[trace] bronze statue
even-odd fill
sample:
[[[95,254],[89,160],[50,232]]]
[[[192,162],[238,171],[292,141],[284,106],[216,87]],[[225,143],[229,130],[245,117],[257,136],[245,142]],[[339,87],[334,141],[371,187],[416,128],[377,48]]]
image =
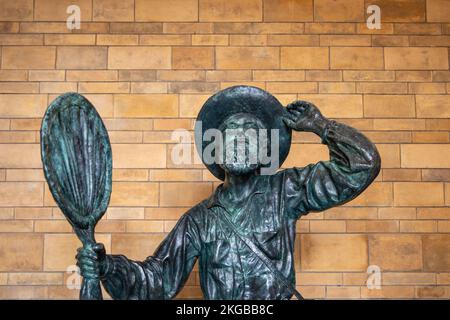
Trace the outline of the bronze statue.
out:
[[[199,203],[183,215],[174,228],[153,254],[144,261],[133,261],[122,255],[107,255],[102,244],[86,246],[78,250],[77,259],[83,277],[90,279],[100,279],[107,292],[115,299],[173,299],[183,286],[196,261],[198,261],[202,291],[206,299],[289,299],[294,295],[301,300],[301,295],[295,289],[294,250],[296,220],[310,212],[322,211],[353,199],[366,189],[379,173],[381,161],[376,147],[361,133],[350,127],[325,118],[313,104],[303,101],[293,102],[285,108],[269,93],[255,87],[237,86],[219,92],[210,98],[204,105],[197,118],[196,139],[197,147],[207,168],[223,182],[209,198]],[[271,146],[278,144],[276,157],[280,166],[287,157],[291,141],[291,130],[312,132],[319,135],[330,151],[330,161],[323,161],[300,168],[290,168],[270,174],[261,174],[267,165],[256,156],[257,161],[248,161],[261,145],[253,143],[241,134],[245,130],[259,131],[264,129],[277,130],[276,141],[271,137],[268,142]],[[203,136],[210,129],[218,130],[224,137],[222,148],[216,148],[212,155],[217,162],[205,161],[205,151],[208,145]],[[228,156],[228,151],[236,146],[236,138],[245,140],[240,149],[241,156]],[[229,134],[228,129],[233,129],[233,134]]]

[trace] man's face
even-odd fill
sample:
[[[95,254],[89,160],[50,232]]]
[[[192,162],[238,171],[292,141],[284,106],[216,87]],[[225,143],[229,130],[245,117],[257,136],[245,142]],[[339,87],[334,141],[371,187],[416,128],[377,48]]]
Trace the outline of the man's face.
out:
[[[265,128],[261,121],[251,114],[245,113],[240,113],[231,116],[225,120],[220,129],[224,138],[223,161],[220,165],[227,173],[235,175],[242,175],[250,173],[258,169],[261,165],[259,160],[258,147],[258,135],[260,130]]]

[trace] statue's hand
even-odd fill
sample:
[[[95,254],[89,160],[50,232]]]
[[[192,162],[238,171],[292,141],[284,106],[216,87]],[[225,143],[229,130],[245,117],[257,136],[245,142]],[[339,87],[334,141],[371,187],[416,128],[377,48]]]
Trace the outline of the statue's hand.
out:
[[[287,116],[283,119],[287,126],[297,131],[304,131],[313,132],[321,136],[323,133],[328,122],[328,119],[325,118],[314,104],[308,102],[299,100],[289,104],[286,108],[287,110]]]
[[[106,251],[104,245],[100,243],[96,243],[92,248],[86,248],[82,247],[77,250],[76,261],[77,259],[77,265],[80,269],[81,275],[86,278],[98,278],[105,274],[106,266]]]

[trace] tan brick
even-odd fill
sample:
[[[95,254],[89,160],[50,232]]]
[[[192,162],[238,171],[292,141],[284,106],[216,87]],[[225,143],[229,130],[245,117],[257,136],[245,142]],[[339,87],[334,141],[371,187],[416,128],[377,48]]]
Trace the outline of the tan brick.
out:
[[[110,47],[108,54],[108,68],[111,69],[170,69],[171,65],[171,51],[169,47]]]
[[[346,222],[344,221],[336,220],[322,221],[318,220],[314,220],[309,222],[310,228],[310,232],[313,233],[339,233],[346,232]]]
[[[153,206],[158,205],[158,184],[154,183],[138,182],[114,182],[113,186],[110,204],[112,206]]]
[[[421,179],[421,173],[419,169],[383,169],[383,174],[382,172],[383,180],[384,181],[420,181]]]
[[[37,144],[0,144],[0,167],[9,168],[41,168],[42,166],[40,155],[40,146]],[[22,156],[27,153],[27,157]]]
[[[20,47],[16,46],[8,46],[3,48],[2,55],[2,69],[55,69],[55,47],[31,46]]]
[[[356,92],[360,93],[373,94],[404,94],[408,93],[408,87],[406,83],[402,83],[394,82],[391,83],[387,82],[358,82],[356,85]]]
[[[381,221],[369,221],[354,220],[346,222],[347,227],[346,231],[349,233],[391,233],[399,231],[399,223],[396,221],[387,221],[389,220]]]
[[[42,45],[44,44],[43,37],[42,35],[29,35],[19,34],[15,35],[9,34],[3,34],[1,35],[0,36],[0,44],[3,45],[23,45],[21,46],[28,45]]]
[[[297,285],[342,285],[342,273],[309,273],[303,272],[296,274],[296,281]]]
[[[425,22],[425,0],[375,0],[370,2],[370,5],[377,5],[381,8],[383,19],[383,21],[390,22]]]
[[[0,232],[5,233],[9,233],[9,232],[13,233],[28,232],[33,232],[33,222],[28,220],[20,220],[16,221],[12,220],[3,220],[5,221],[0,220]]]
[[[392,183],[376,182],[370,185],[363,193],[349,203],[350,206],[387,206],[392,205]]]
[[[159,234],[113,234],[111,238],[112,246],[112,252],[115,254],[122,254],[127,256],[128,258],[136,260],[144,260],[148,256],[152,254],[163,239],[165,235]]]
[[[69,81],[118,81],[118,76],[117,71],[107,70],[94,70],[96,71],[88,70],[68,70],[66,73],[66,80]]]
[[[8,169],[7,171],[6,180],[9,181],[44,181],[44,177],[43,170],[39,169]]]
[[[315,0],[314,3],[314,21],[328,21],[345,22],[349,22],[364,21],[364,0],[358,0],[354,1],[346,0]]]
[[[360,298],[360,287],[354,287],[348,286],[344,287],[340,286],[338,287],[332,286],[328,286],[327,289],[326,293],[326,297],[332,299],[351,299]]]
[[[116,117],[131,118],[140,118],[163,117],[173,117],[178,115],[178,96],[169,94],[137,94],[133,95],[116,95],[114,98],[114,113]]]
[[[148,170],[146,169],[114,169],[113,172],[113,181],[147,181],[148,179]]]
[[[144,212],[143,208],[125,208],[123,207],[115,208],[109,207],[106,213],[107,219],[118,219],[123,220],[134,219],[132,220],[140,219],[144,219]]]
[[[37,206],[42,205],[42,201],[44,193],[43,184],[36,182],[2,182],[0,185],[0,205],[5,207],[18,206]]]
[[[422,242],[420,236],[410,235],[374,235],[369,237],[369,243],[370,251],[369,263],[372,265],[379,265],[382,271],[407,271],[420,270],[422,267]]]
[[[59,69],[105,69],[107,61],[107,47],[85,47],[69,46],[67,47],[58,47],[56,67]]]
[[[344,95],[334,94],[305,94],[301,96],[302,100],[310,101],[316,105],[326,117],[335,118],[358,118],[362,117],[362,98],[360,95],[342,94]]]
[[[160,206],[166,207],[169,206],[192,206],[205,199],[211,194],[212,190],[210,183],[160,183]]]
[[[0,22],[0,31],[3,33],[18,33],[19,31],[19,22],[13,22],[4,21]],[[0,19],[5,20],[4,16]],[[18,4],[16,3],[15,3],[16,5]],[[27,1],[29,0],[25,0]],[[6,2],[5,0],[4,2]],[[2,12],[3,14],[3,11]]]
[[[242,21],[262,21],[262,0],[249,0],[244,2],[236,0],[199,0],[199,20],[207,22],[210,21],[216,22],[223,21],[237,22]]]
[[[136,17],[136,21],[175,21],[179,22],[184,21],[198,21],[198,0],[170,0],[162,2],[157,0],[136,0],[135,9]]]
[[[126,82],[113,82],[115,83],[107,82],[104,83],[100,82],[79,82],[78,87],[78,92],[81,93],[126,93],[130,92],[130,84]]]
[[[342,81],[342,73],[341,71],[333,70],[306,70],[306,80],[311,81]]]
[[[329,65],[328,52],[328,48],[316,47],[282,47],[281,50],[281,69],[328,69]]]
[[[177,182],[184,181],[202,181],[202,174],[201,170],[193,170],[168,169],[164,170],[150,170],[150,181],[179,181]]]
[[[417,111],[417,116],[421,118],[450,118],[450,103],[448,95],[416,95]]]
[[[188,119],[155,119],[154,122],[154,130],[171,130],[182,129],[189,130],[193,129],[193,124],[192,120]]]
[[[73,230],[70,224],[63,220],[37,220],[39,221],[35,221],[34,231],[36,232],[53,233],[69,233]]]
[[[71,35],[61,34],[46,34],[45,37],[45,45],[95,45],[95,35],[69,34]]]
[[[134,0],[93,0],[93,21],[134,21]]]
[[[423,235],[423,248],[424,270],[437,272],[438,271],[450,271],[450,256],[449,252],[450,242],[450,235]]]
[[[333,69],[378,69],[383,69],[383,48],[344,47],[332,47],[330,50],[330,68]]]
[[[63,285],[63,275],[60,273],[10,273],[8,279],[8,284],[11,285]]]
[[[103,34],[99,34],[98,36],[97,34],[97,45],[121,46],[126,45],[138,45],[139,41],[139,36],[137,35],[114,34],[114,35]]]
[[[166,146],[161,144],[113,144],[113,158],[114,168],[164,168],[166,164]]]
[[[40,93],[59,93],[72,92],[76,92],[77,90],[77,83],[73,82],[41,82],[39,85],[39,89]],[[82,92],[84,91],[80,91],[78,92]]]
[[[389,131],[393,130],[400,131],[421,130],[425,130],[425,120],[421,119],[374,119],[374,129],[376,130]]]
[[[391,46],[389,47],[402,46],[406,46],[410,45],[408,36],[390,35],[373,35],[372,38],[372,45],[375,46],[380,46],[384,47]]]
[[[251,80],[252,76],[252,72],[249,70],[207,70],[206,73],[206,80],[209,81],[220,81],[224,80],[235,81],[244,81]],[[253,80],[257,80],[259,79],[255,79]]]
[[[313,82],[269,82],[268,84],[267,82],[266,90],[273,93],[317,93],[318,91],[317,87],[317,83]]]
[[[307,46],[305,47],[319,46],[319,37],[316,35],[268,35],[268,41],[267,41],[269,45],[294,46]]]
[[[43,246],[43,239],[41,235],[31,234],[0,234],[0,252],[2,252],[2,259],[0,259],[0,271],[12,271],[16,272],[27,271],[38,271],[42,269]]]
[[[395,80],[395,75],[394,71],[359,71],[345,70],[344,69],[343,74],[344,81],[391,81]]]
[[[20,0],[16,1],[2,0],[0,2],[0,21],[29,21],[33,20],[33,0]]]
[[[34,21],[63,21],[65,22],[68,16],[67,9],[70,5],[76,5],[80,8],[81,12],[81,19],[84,21],[91,21],[92,17],[92,0],[36,0],[35,2]]]
[[[370,35],[320,35],[320,45],[323,46],[371,46],[372,41]]]
[[[444,195],[443,186],[441,183],[429,182],[395,182],[394,185],[394,202],[396,206],[435,206],[444,204]]]
[[[450,167],[450,145],[436,144],[413,144],[409,145],[401,145],[402,167],[411,168],[446,168]]]
[[[279,67],[279,49],[275,47],[216,47],[216,65],[218,69],[271,69]]]
[[[413,95],[364,95],[364,113],[365,117],[382,118],[391,118],[395,117],[406,118],[415,116],[415,100]]]
[[[276,22],[283,21],[290,21],[294,22],[303,21],[313,21],[313,2],[309,0],[264,0],[264,21]]]
[[[328,235],[310,234],[301,236],[301,265],[302,271],[365,271],[368,262],[367,251],[367,237],[363,235]]]
[[[218,83],[196,82],[173,82],[169,84],[168,91],[170,93],[199,93],[208,92],[212,94],[213,93],[219,90],[219,85]]]
[[[172,67],[175,69],[212,69],[214,66],[214,49],[209,47],[174,47],[172,50]]]
[[[375,299],[410,299],[414,298],[415,293],[414,286],[382,286],[381,289],[373,289],[371,290],[364,286],[365,287],[361,287],[361,298],[366,299],[372,298]]]
[[[440,24],[424,23],[396,23],[394,28],[394,32],[397,34],[431,34],[429,35],[436,34],[441,34],[441,28]]]
[[[28,79],[27,72],[29,71],[25,70],[0,70],[0,81],[26,81],[28,80],[33,81],[33,79]],[[32,72],[34,71],[30,71],[30,75]]]
[[[449,69],[448,53],[446,48],[423,48],[419,47],[397,48],[387,47],[384,49],[385,55],[385,65],[386,69],[391,70],[414,69],[418,70],[437,69]]]
[[[415,233],[424,233],[437,232],[437,225],[436,221],[414,221],[406,220],[404,221],[400,221],[400,232]]]
[[[126,229],[128,233],[144,233],[159,232],[163,232],[164,230],[164,222],[162,221],[126,221]]]
[[[354,207],[355,208],[349,207],[336,207],[329,209],[324,212],[324,219],[362,219],[377,219],[377,208],[370,208],[360,207],[362,208]]]
[[[254,35],[237,35],[231,34],[229,40],[230,46],[266,46],[268,42],[268,35],[263,34],[263,35],[258,34]]]
[[[209,33],[213,33],[213,24],[211,23],[197,23],[183,22],[181,23],[164,23],[164,27],[163,29],[164,33],[172,33],[177,34],[175,33],[184,34],[196,34]]]
[[[423,169],[422,172],[422,177],[423,181],[450,181],[450,169]]]
[[[110,141],[112,144],[123,143],[140,143],[143,141],[142,132],[136,131],[112,131],[110,132],[109,133]]]
[[[48,219],[52,218],[52,212],[51,208],[45,208],[39,207],[33,208],[29,207],[31,208],[16,208],[14,209],[15,219]]]
[[[394,207],[390,208],[378,208],[379,219],[414,219],[416,218],[416,212],[415,208],[397,208]]]
[[[44,271],[66,271],[68,267],[76,264],[75,256],[77,248],[82,246],[81,242],[77,238],[75,234],[46,234],[44,238],[44,258],[43,265]],[[98,234],[96,236],[97,242],[104,244],[108,253],[110,253],[110,242],[111,236]]]
[[[446,208],[446,207],[441,208],[435,207],[437,208],[417,208],[417,218],[420,219],[450,219],[450,208]]]
[[[410,132],[401,131],[399,132],[378,132],[374,131],[376,132],[365,132],[366,136],[372,141],[376,143],[409,143],[412,141],[411,134]]]
[[[448,3],[448,1],[444,0],[427,0],[426,4],[427,14],[427,21],[430,22],[450,22],[450,9]]]
[[[305,33],[308,34],[350,34],[355,32],[355,26],[354,24],[346,23],[305,23]]]
[[[131,83],[131,93],[139,93],[137,94],[146,93],[166,93],[168,92],[168,88],[167,83],[159,82],[133,82],[135,83]]]
[[[5,83],[0,83],[0,92],[3,93],[10,94],[31,93],[39,93],[39,83],[23,82],[3,82]]]
[[[229,39],[228,35],[212,35],[206,34],[208,35],[192,35],[192,45],[209,46],[218,46],[225,45],[225,46],[229,44]],[[231,43],[231,45],[236,45],[232,43]]]
[[[319,83],[319,93],[354,93],[356,92],[355,87],[355,83],[335,82],[326,82],[322,83]]]

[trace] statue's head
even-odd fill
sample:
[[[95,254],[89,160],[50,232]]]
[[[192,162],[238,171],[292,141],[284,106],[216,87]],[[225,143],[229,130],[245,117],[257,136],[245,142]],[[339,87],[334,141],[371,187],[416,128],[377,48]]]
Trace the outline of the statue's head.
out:
[[[289,152],[291,140],[291,129],[285,125],[283,119],[287,112],[278,100],[269,93],[259,88],[247,86],[236,86],[219,91],[207,100],[198,114],[195,129],[196,146],[203,162],[210,172],[220,180],[224,180],[226,173],[236,175],[242,175],[258,170],[262,174],[270,174],[276,171],[286,158]],[[216,151],[216,139],[221,140],[222,150]],[[262,155],[270,153],[270,157]],[[217,155],[221,158],[216,161]]]
[[[219,165],[227,174],[238,175],[248,174],[257,170],[261,167],[261,163],[259,155],[261,140],[259,134],[259,130],[266,130],[263,122],[251,113],[237,113],[227,117],[219,128],[223,137],[223,148],[222,161]]]

